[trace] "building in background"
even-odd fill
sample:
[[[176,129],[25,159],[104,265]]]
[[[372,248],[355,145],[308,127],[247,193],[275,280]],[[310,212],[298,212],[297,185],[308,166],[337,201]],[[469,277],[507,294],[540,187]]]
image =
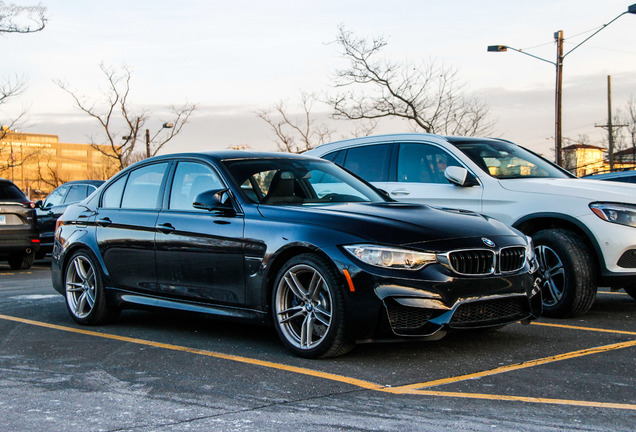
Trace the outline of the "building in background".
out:
[[[607,148],[586,144],[575,144],[563,148],[564,160],[564,168],[579,177],[599,173],[610,172],[610,165],[608,159]],[[635,148],[619,151],[614,153],[614,171],[631,170],[636,168]]]
[[[0,176],[13,181],[30,199],[35,200],[45,196],[62,183],[73,180],[89,179],[104,180],[112,176],[117,170],[111,159],[101,152],[112,153],[110,146],[98,146],[102,152],[87,144],[60,143],[57,135],[23,133],[10,130],[6,126],[2,126],[0,133]]]

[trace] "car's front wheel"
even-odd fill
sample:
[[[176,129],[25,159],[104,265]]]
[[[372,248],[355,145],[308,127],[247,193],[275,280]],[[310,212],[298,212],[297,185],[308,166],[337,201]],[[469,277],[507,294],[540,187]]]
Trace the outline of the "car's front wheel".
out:
[[[543,315],[561,318],[578,316],[586,312],[591,308],[596,296],[596,279],[595,262],[588,248],[577,235],[567,229],[556,228],[539,231],[532,236],[536,253],[544,278],[542,287],[543,303]]]
[[[353,346],[346,333],[346,323],[342,284],[338,279],[332,265],[325,259],[313,254],[302,254],[288,261],[279,272],[272,291],[273,318],[276,330],[283,343],[297,355],[309,358],[323,358],[341,355],[349,351]]]
[[[95,325],[104,323],[114,319],[120,311],[107,304],[103,286],[103,278],[101,270],[97,261],[90,252],[83,250],[73,253],[66,266],[64,283],[68,310],[74,320],[81,324],[88,325]]]
[[[17,254],[9,257],[8,262],[12,270],[24,270],[28,269],[32,266],[35,256],[35,252],[25,253]]]

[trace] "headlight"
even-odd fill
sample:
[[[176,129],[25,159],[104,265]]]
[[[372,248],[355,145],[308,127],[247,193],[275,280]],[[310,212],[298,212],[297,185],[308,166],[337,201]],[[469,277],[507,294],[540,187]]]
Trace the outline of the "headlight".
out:
[[[588,206],[597,216],[606,221],[613,223],[635,227],[636,227],[636,206],[626,204],[608,203],[593,203]]]
[[[350,245],[344,246],[344,249],[361,261],[367,264],[379,267],[399,269],[418,270],[429,264],[436,263],[437,259],[436,254],[420,252],[404,249],[362,244],[364,245]]]
[[[530,273],[534,273],[538,270],[539,264],[535,253],[533,241],[530,236],[526,236],[527,243],[526,248],[526,254],[527,260],[530,266]]]

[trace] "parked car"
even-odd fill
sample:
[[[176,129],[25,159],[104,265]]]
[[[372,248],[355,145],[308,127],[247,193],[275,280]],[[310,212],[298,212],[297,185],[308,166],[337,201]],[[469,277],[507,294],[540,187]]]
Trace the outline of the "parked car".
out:
[[[295,354],[306,357],[327,357],[347,353],[356,340],[440,338],[450,329],[485,328],[534,319],[541,311],[538,265],[527,237],[493,219],[469,212],[433,209],[427,206],[394,202],[368,184],[328,161],[298,155],[230,151],[159,156],[142,161],[116,175],[88,200],[69,206],[58,222],[52,261],[53,288],[65,296],[70,316],[80,324],[100,324],[115,317],[122,308],[164,307],[274,325],[283,343]]]
[[[42,258],[48,253],[52,253],[55,226],[57,219],[61,216],[68,205],[81,201],[95,191],[105,181],[101,180],[79,180],[65,183],[57,187],[48,195],[44,201],[40,200],[36,201],[37,226],[40,238],[40,249],[36,258]]]
[[[12,270],[23,270],[31,267],[36,253],[39,247],[39,241],[36,223],[34,205],[14,183],[6,179],[0,178],[0,260],[7,260]]]
[[[636,170],[625,170],[627,171],[610,172],[608,173],[587,175],[582,177],[583,179],[598,180],[603,180],[619,182],[628,183],[636,183]]]
[[[306,153],[331,160],[386,191],[393,198],[410,203],[424,203],[439,207],[472,210],[498,219],[533,237],[538,258],[545,275],[543,286],[544,315],[554,317],[569,317],[583,314],[591,308],[596,296],[597,286],[607,286],[617,289],[623,287],[628,294],[636,299],[636,186],[579,179],[538,155],[509,141],[498,139],[442,136],[427,134],[396,134],[353,139],[322,145]]]

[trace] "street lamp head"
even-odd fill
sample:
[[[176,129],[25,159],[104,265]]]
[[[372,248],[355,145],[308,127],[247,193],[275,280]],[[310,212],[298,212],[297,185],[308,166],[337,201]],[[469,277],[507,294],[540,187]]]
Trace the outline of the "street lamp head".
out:
[[[488,52],[506,52],[508,47],[504,45],[489,45],[487,49]]]
[[[636,3],[629,6],[627,12],[632,14],[636,14]]]
[[[163,128],[173,128],[174,126],[174,124],[172,123],[164,123],[163,126]]]

